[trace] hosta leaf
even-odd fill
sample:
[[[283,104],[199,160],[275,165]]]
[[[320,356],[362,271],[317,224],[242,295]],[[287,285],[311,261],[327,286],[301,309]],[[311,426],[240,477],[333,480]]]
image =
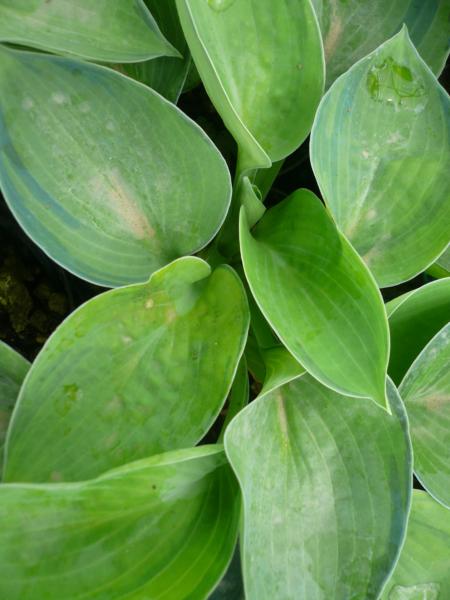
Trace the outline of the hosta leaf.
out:
[[[375,599],[390,572],[402,543],[408,515],[411,485],[411,457],[406,418],[402,404],[393,385],[387,385],[393,415],[389,414],[373,403],[342,396],[325,387],[307,374],[254,401],[232,421],[225,435],[226,452],[239,480],[244,499],[242,542],[244,582],[247,600],[290,600],[294,598],[313,600],[347,600],[351,598]]]
[[[0,183],[9,206],[24,229],[51,257],[69,270],[86,279],[109,286],[145,281],[152,272],[176,258],[197,251],[212,238],[225,218],[231,195],[230,176],[224,160],[212,143],[199,128],[176,108],[150,89],[106,68],[57,57],[2,49],[0,53],[0,84],[4,92],[0,100]]]
[[[424,487],[438,500],[450,508],[450,343],[450,322],[434,337],[419,355],[410,368],[402,382],[399,389],[407,410],[411,429],[411,435],[414,451],[414,470]]]
[[[179,21],[175,4],[175,0],[145,0],[147,5],[156,19],[163,33],[184,58],[176,57],[163,57],[133,64],[123,64],[120,69],[130,76],[147,85],[161,94],[172,102],[177,102],[184,85],[191,62],[190,55]]]
[[[248,312],[244,290],[238,277],[228,266],[219,267],[209,276],[209,266],[199,258],[189,257],[174,262],[154,275],[148,284],[130,286],[107,292],[91,300],[68,317],[52,336],[37,358],[22,389],[8,435],[5,474],[6,481],[62,481],[88,479],[116,466],[163,451],[194,445],[208,430],[225,402],[245,343],[248,324]]]
[[[295,2],[283,0],[176,0],[182,26],[194,60],[207,91],[216,108],[238,144],[240,156],[240,171],[261,166],[269,167],[272,161],[276,161],[292,153],[309,133],[316,108],[322,94],[324,77],[323,54],[319,27],[310,0],[299,0]]]
[[[338,225],[369,266],[380,286],[389,286],[411,278],[431,264],[448,245],[450,215],[448,165],[450,150],[448,139],[450,128],[449,98],[417,53],[404,30],[355,65],[330,88],[318,110],[311,137],[311,158],[314,171],[324,198]]]
[[[291,381],[304,374],[305,370],[299,362],[282,346],[278,346],[271,348],[261,350],[265,363],[265,375],[264,384],[260,394],[264,394],[282,385]]]
[[[391,378],[398,385],[414,360],[435,334],[450,320],[450,278],[429,283],[411,292],[405,294],[393,300],[386,305],[390,329],[391,347],[388,371]]]
[[[3,456],[3,450],[6,433],[12,411],[18,396],[20,388],[30,366],[29,362],[7,345],[0,341],[0,475],[2,470]]]
[[[437,260],[427,271],[429,273],[434,277],[442,278],[450,276],[450,247],[448,247],[444,252]]]
[[[0,486],[0,597],[10,600],[79,600],[88,598],[98,600],[168,598],[172,600],[203,599],[219,580],[233,552],[236,537],[240,503],[237,486],[220,447],[204,446],[200,448],[174,452],[143,460],[109,472],[96,479],[82,483],[39,485],[8,484]]]
[[[412,506],[408,524],[407,537],[401,553],[399,561],[382,595],[382,600],[443,600],[450,596],[450,523],[449,512],[423,491],[413,490]]]
[[[325,54],[327,62],[327,83],[331,84],[335,79],[360,59],[397,32],[404,22],[408,26],[413,41],[423,58],[437,75],[442,71],[449,50],[448,37],[449,32],[448,23],[449,0],[427,0],[423,2],[415,0],[372,0],[368,3],[357,0],[342,1],[332,0],[313,0],[323,33]]]
[[[89,0],[11,0],[0,0],[0,41],[6,41],[63,54],[68,54],[105,62],[131,62],[144,60],[164,55],[173,56],[178,53],[163,36],[143,0],[96,0],[94,4]]]
[[[352,395],[372,398],[381,404],[385,405],[385,378],[388,355],[388,336],[386,316],[380,294],[370,274],[354,250],[337,229],[318,198],[306,190],[300,190],[267,212],[251,233],[247,228],[245,211],[241,211],[240,235],[244,268],[251,290],[263,313],[287,348],[300,363],[319,380],[336,390]]]

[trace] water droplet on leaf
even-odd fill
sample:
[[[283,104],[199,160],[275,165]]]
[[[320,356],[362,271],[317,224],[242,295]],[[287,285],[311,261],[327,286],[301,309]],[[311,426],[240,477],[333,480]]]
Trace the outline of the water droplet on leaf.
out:
[[[226,10],[231,7],[235,0],[208,0],[208,4],[211,8],[217,12],[222,12]]]

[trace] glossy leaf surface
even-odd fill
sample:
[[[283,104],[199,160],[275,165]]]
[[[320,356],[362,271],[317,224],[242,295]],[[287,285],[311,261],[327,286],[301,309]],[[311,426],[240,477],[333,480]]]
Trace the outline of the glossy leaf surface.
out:
[[[29,362],[7,345],[0,341],[0,475],[2,470],[3,456],[3,448],[10,417],[18,396],[20,388],[30,366]]]
[[[334,0],[313,0],[322,29],[324,40],[324,48],[327,61],[327,81],[328,85],[360,59],[396,33],[404,23],[408,26],[412,40],[423,58],[437,75],[442,71],[449,51],[448,34],[448,13],[450,6],[448,0],[427,0],[423,2],[415,0],[372,0],[368,3],[357,0],[340,1]]]
[[[418,490],[414,490],[406,540],[394,572],[381,596],[381,600],[443,600],[450,596],[450,523],[449,512],[426,493]]]
[[[376,598],[393,565],[402,543],[409,509],[411,482],[411,456],[404,409],[394,386],[388,385],[392,416],[373,403],[342,396],[324,387],[307,374],[253,402],[233,420],[225,436],[226,452],[240,483],[244,500],[244,510],[242,538],[244,582],[247,600],[286,600],[294,598],[313,600],[347,600],[351,598]]]
[[[109,69],[64,58],[0,49],[0,84],[4,92],[0,100],[0,184],[9,206],[23,228],[54,260],[81,277],[108,286],[146,281],[151,273],[177,257],[192,253],[203,246],[214,236],[224,219],[229,205],[231,192],[230,177],[225,161],[203,131],[174,106],[146,87]]]
[[[130,62],[145,60],[164,55],[177,55],[176,51],[162,35],[155,21],[142,0],[96,0],[94,4],[89,0],[0,0],[0,40],[58,53],[74,55],[89,59],[105,62],[123,61]]]
[[[88,598],[98,600],[165,598],[176,600],[205,598],[220,578],[232,555],[236,539],[240,501],[237,487],[221,447],[205,446],[199,448],[169,453],[134,463],[83,483],[40,485],[9,484],[0,486],[0,591],[1,597],[10,600],[75,600]]]
[[[300,190],[267,212],[253,230],[249,232],[244,211],[241,211],[240,237],[244,268],[252,292],[266,318],[288,349],[303,366],[318,379],[332,388],[352,395],[372,398],[381,404],[385,405],[385,377],[388,354],[388,334],[386,317],[380,294],[369,272],[354,250],[336,228],[319,199],[307,190]]]
[[[337,224],[366,262],[381,287],[394,285],[411,278],[426,268],[443,252],[449,241],[450,204],[448,198],[450,187],[447,175],[450,150],[448,139],[450,128],[450,105],[448,96],[421,59],[404,30],[355,65],[333,85],[323,99],[316,116],[311,138],[311,162],[323,196]]]
[[[411,429],[411,435],[414,451],[414,470],[424,487],[438,500],[450,508],[450,324],[447,324],[428,344],[413,363],[402,382],[399,389],[407,410]]]
[[[309,133],[316,108],[322,94],[324,81],[323,52],[319,27],[310,0],[287,1],[279,0],[275,3],[269,0],[176,0],[182,26],[194,60],[208,94],[229,130],[237,141],[240,154],[240,170],[269,165],[294,151]]]
[[[398,386],[405,374],[417,356],[431,339],[450,319],[450,278],[432,282],[405,294],[389,302],[386,307],[389,320],[391,347],[388,369],[389,375]]]
[[[158,23],[162,32],[179,52],[182,58],[178,57],[162,57],[134,64],[125,64],[118,70],[122,70],[128,75],[147,85],[161,94],[172,102],[177,102],[185,82],[191,62],[190,55],[178,17],[175,0],[146,0],[147,5]]]
[[[74,481],[96,476],[108,469],[160,452],[193,445],[201,439],[215,420],[226,399],[245,343],[248,325],[248,310],[244,291],[238,276],[227,266],[220,267],[211,274],[208,265],[198,258],[188,257],[174,262],[153,275],[148,284],[125,287],[105,293],[91,300],[69,316],[55,332],[37,358],[23,387],[12,422],[8,439],[5,477],[6,481]]]

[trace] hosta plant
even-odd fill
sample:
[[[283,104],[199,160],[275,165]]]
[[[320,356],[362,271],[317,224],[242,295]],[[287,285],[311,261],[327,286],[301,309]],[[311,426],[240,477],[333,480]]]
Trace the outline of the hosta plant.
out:
[[[449,0],[348,0],[0,0],[0,186],[7,207],[49,268],[68,273],[69,286],[92,284],[86,302],[77,302],[36,355],[20,356],[20,344],[0,344],[0,446],[3,482],[0,486],[0,598],[7,600],[376,600],[447,600],[450,596],[450,284],[447,248],[450,236],[449,167],[450,102],[439,78],[448,54]]]

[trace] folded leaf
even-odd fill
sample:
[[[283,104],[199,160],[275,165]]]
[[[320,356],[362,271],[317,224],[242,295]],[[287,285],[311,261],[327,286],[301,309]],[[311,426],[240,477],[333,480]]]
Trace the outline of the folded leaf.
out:
[[[387,386],[393,415],[389,414],[373,403],[342,396],[324,387],[307,374],[254,401],[232,421],[225,435],[226,452],[240,483],[244,500],[243,527],[241,533],[244,581],[247,600],[289,600],[293,598],[313,600],[347,600],[351,598],[376,599],[392,568],[403,541],[408,516],[411,488],[411,453],[404,409],[393,384]]]
[[[269,167],[271,163],[287,156],[299,146],[309,133],[317,106],[323,91],[324,71],[323,52],[319,27],[310,0],[276,0],[176,0],[182,27],[195,63],[209,96],[238,145],[240,157],[239,172],[258,167]]]
[[[154,16],[163,33],[167,38],[180,53],[183,58],[177,57],[163,57],[132,64],[122,64],[119,69],[128,75],[147,85],[161,94],[172,102],[177,102],[183,88],[191,62],[190,54],[181,27],[176,9],[175,0],[144,0]]]
[[[173,600],[205,598],[220,578],[233,553],[236,538],[240,504],[237,486],[220,447],[204,446],[200,448],[169,453],[134,463],[84,483],[37,485],[9,484],[0,486],[0,597],[10,600],[79,600],[88,598],[98,600],[161,598],[165,596]]]
[[[34,482],[80,480],[96,476],[110,468],[163,451],[191,446],[200,440],[217,417],[229,392],[245,343],[249,319],[245,293],[237,275],[227,266],[220,267],[211,274],[208,265],[198,258],[188,257],[175,262],[154,274],[148,284],[130,286],[107,292],[91,300],[68,317],[52,336],[37,358],[23,387],[8,436],[4,480]]]
[[[371,0],[365,3],[358,0],[343,1],[329,0],[313,0],[322,30],[324,41],[324,48],[327,61],[327,81],[328,85],[360,59],[397,32],[404,23],[409,27],[412,40],[423,58],[438,76],[443,69],[449,52],[448,35],[448,0],[427,0],[423,2],[412,0]]]
[[[3,0],[0,4],[0,41],[6,41],[63,54],[74,55],[89,59],[106,62],[131,62],[144,60],[164,55],[177,56],[177,52],[163,36],[143,0],[98,0],[94,3],[90,0],[12,0]]]
[[[386,315],[380,294],[368,270],[351,246],[339,232],[318,198],[306,190],[300,190],[267,212],[251,233],[248,229],[245,212],[241,210],[240,236],[244,268],[252,292],[263,313],[287,348],[305,369],[326,385],[340,392],[362,397],[369,397],[385,406],[385,379],[388,356],[388,336]]]
[[[406,374],[399,388],[400,393],[405,403],[409,418],[414,454],[414,469],[423,486],[438,500],[450,509],[450,342],[450,322],[434,337],[419,355]]]
[[[37,244],[58,263],[83,278],[108,286],[146,281],[152,272],[178,257],[197,251],[213,237],[224,220],[229,205],[231,192],[230,176],[224,160],[203,131],[176,108],[150,89],[106,68],[63,58],[2,49],[0,53],[0,84],[3,91],[0,101],[0,183],[7,202],[21,225]]]
[[[21,385],[30,367],[30,363],[14,350],[0,340],[0,476],[2,471],[3,453],[3,448],[10,417],[18,396]]]
[[[311,137],[311,160],[322,194],[338,225],[368,265],[381,287],[394,285],[411,278],[428,267],[443,251],[448,244],[450,215],[448,165],[450,154],[448,139],[450,128],[450,104],[448,95],[419,57],[405,29],[356,64],[332,86],[324,98],[317,113]]]
[[[265,376],[263,388],[260,390],[262,395],[276,388],[297,378],[305,373],[305,370],[299,362],[282,346],[276,346],[268,349],[263,349],[262,352],[265,364]]]
[[[406,540],[401,553],[399,561],[381,596],[381,600],[442,600],[450,596],[450,521],[448,511],[423,491],[414,490]]]
[[[450,313],[450,278],[429,283],[413,291],[396,298],[387,304],[386,308],[389,319],[391,345],[388,369],[389,375],[398,386],[409,368],[418,355],[437,332],[449,321]]]

